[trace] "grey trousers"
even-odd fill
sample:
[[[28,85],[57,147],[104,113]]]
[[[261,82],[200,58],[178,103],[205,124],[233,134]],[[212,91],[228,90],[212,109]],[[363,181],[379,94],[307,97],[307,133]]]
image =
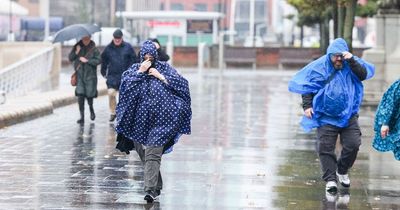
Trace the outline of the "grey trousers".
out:
[[[134,142],[135,149],[144,165],[144,189],[145,191],[152,190],[152,191],[161,190],[163,184],[160,169],[161,159],[163,152],[163,147],[145,147],[142,145],[138,143]]]
[[[354,115],[349,121],[349,125],[345,128],[341,128],[334,126],[330,125],[326,125],[322,126],[317,129],[318,147],[318,152],[320,160],[322,170],[323,174],[322,178],[326,181],[337,181],[336,171],[340,174],[347,174],[349,169],[352,167],[356,159],[361,143],[361,132],[360,128],[358,124],[358,115]],[[339,158],[338,160],[335,153],[335,148],[338,135],[340,135],[340,142],[343,147]]]

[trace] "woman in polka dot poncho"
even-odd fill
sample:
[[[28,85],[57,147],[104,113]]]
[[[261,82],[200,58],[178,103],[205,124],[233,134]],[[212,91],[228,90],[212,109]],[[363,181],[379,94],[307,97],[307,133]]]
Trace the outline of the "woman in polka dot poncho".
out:
[[[191,118],[191,102],[188,81],[184,78],[171,66],[165,62],[158,61],[157,51],[155,45],[150,41],[144,42],[140,52],[140,63],[133,64],[128,70],[123,73],[120,90],[119,102],[117,106],[117,124],[116,129],[117,133],[123,134],[126,138],[144,145],[156,147],[163,146],[172,139],[176,143],[181,134],[190,134],[191,130],[190,122]],[[146,54],[153,58],[153,61],[145,60]]]
[[[158,61],[157,51],[155,45],[150,41],[145,41],[140,51],[140,63],[134,64],[126,71],[122,75],[120,90],[119,102],[116,109],[117,119],[117,123],[116,130],[119,136],[133,141],[134,147],[144,164],[144,189],[146,192],[145,200],[152,203],[161,192],[162,184],[160,169],[161,158],[162,154],[172,151],[172,147],[178,140],[182,134],[190,134],[191,130],[190,122],[191,118],[191,102],[188,81],[180,75],[175,69],[165,62]]]

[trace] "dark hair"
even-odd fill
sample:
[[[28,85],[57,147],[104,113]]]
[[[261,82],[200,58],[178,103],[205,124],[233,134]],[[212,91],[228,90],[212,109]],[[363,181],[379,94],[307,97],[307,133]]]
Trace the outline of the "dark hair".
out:
[[[158,39],[156,38],[152,39],[149,39],[153,42],[159,43],[158,44],[160,47],[161,49],[161,45]]]

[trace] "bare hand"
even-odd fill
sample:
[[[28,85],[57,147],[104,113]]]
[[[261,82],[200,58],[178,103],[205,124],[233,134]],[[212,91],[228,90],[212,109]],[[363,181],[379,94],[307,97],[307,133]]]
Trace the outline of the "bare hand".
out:
[[[382,138],[386,138],[388,136],[389,132],[389,126],[385,125],[382,125],[381,129],[380,133],[381,131],[381,136]]]
[[[79,54],[81,48],[80,45],[77,45],[75,49],[75,54]]]
[[[149,75],[151,75],[159,79],[160,80],[165,80],[165,77],[161,74],[160,74],[158,70],[154,68],[150,68],[149,73]]]
[[[80,57],[79,60],[83,63],[87,63],[88,61],[88,59],[84,57]]]
[[[314,108],[309,108],[304,111],[304,115],[308,118],[311,119],[313,114],[314,114],[313,109]]]
[[[139,70],[139,72],[143,72],[142,73],[147,71],[151,65],[151,61],[149,60],[145,60],[145,61],[141,63]]]
[[[342,51],[343,58],[346,60],[351,59],[353,56],[353,54],[349,52],[345,51],[343,53]]]

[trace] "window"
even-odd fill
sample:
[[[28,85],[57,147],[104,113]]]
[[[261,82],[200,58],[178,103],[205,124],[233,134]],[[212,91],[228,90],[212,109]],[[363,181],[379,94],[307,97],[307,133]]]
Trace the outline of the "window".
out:
[[[236,20],[241,21],[248,21],[250,17],[250,2],[248,1],[238,1],[236,7]],[[257,0],[255,2],[254,14],[255,20],[262,20],[264,21],[266,17],[266,5],[265,1],[261,1]]]
[[[255,19],[258,20],[264,20],[266,15],[266,7],[265,2],[257,1],[255,3]]]
[[[226,9],[225,4],[216,3],[218,4],[214,4],[213,7],[213,11],[217,12],[226,13]]]
[[[250,6],[248,1],[238,1],[236,7],[236,19],[239,20],[248,20],[249,18]]]
[[[183,4],[179,3],[172,3],[171,6],[171,10],[177,11],[181,11],[185,9],[184,8]]]
[[[194,10],[197,11],[207,11],[207,5],[205,4],[196,4],[193,6],[195,6]]]

